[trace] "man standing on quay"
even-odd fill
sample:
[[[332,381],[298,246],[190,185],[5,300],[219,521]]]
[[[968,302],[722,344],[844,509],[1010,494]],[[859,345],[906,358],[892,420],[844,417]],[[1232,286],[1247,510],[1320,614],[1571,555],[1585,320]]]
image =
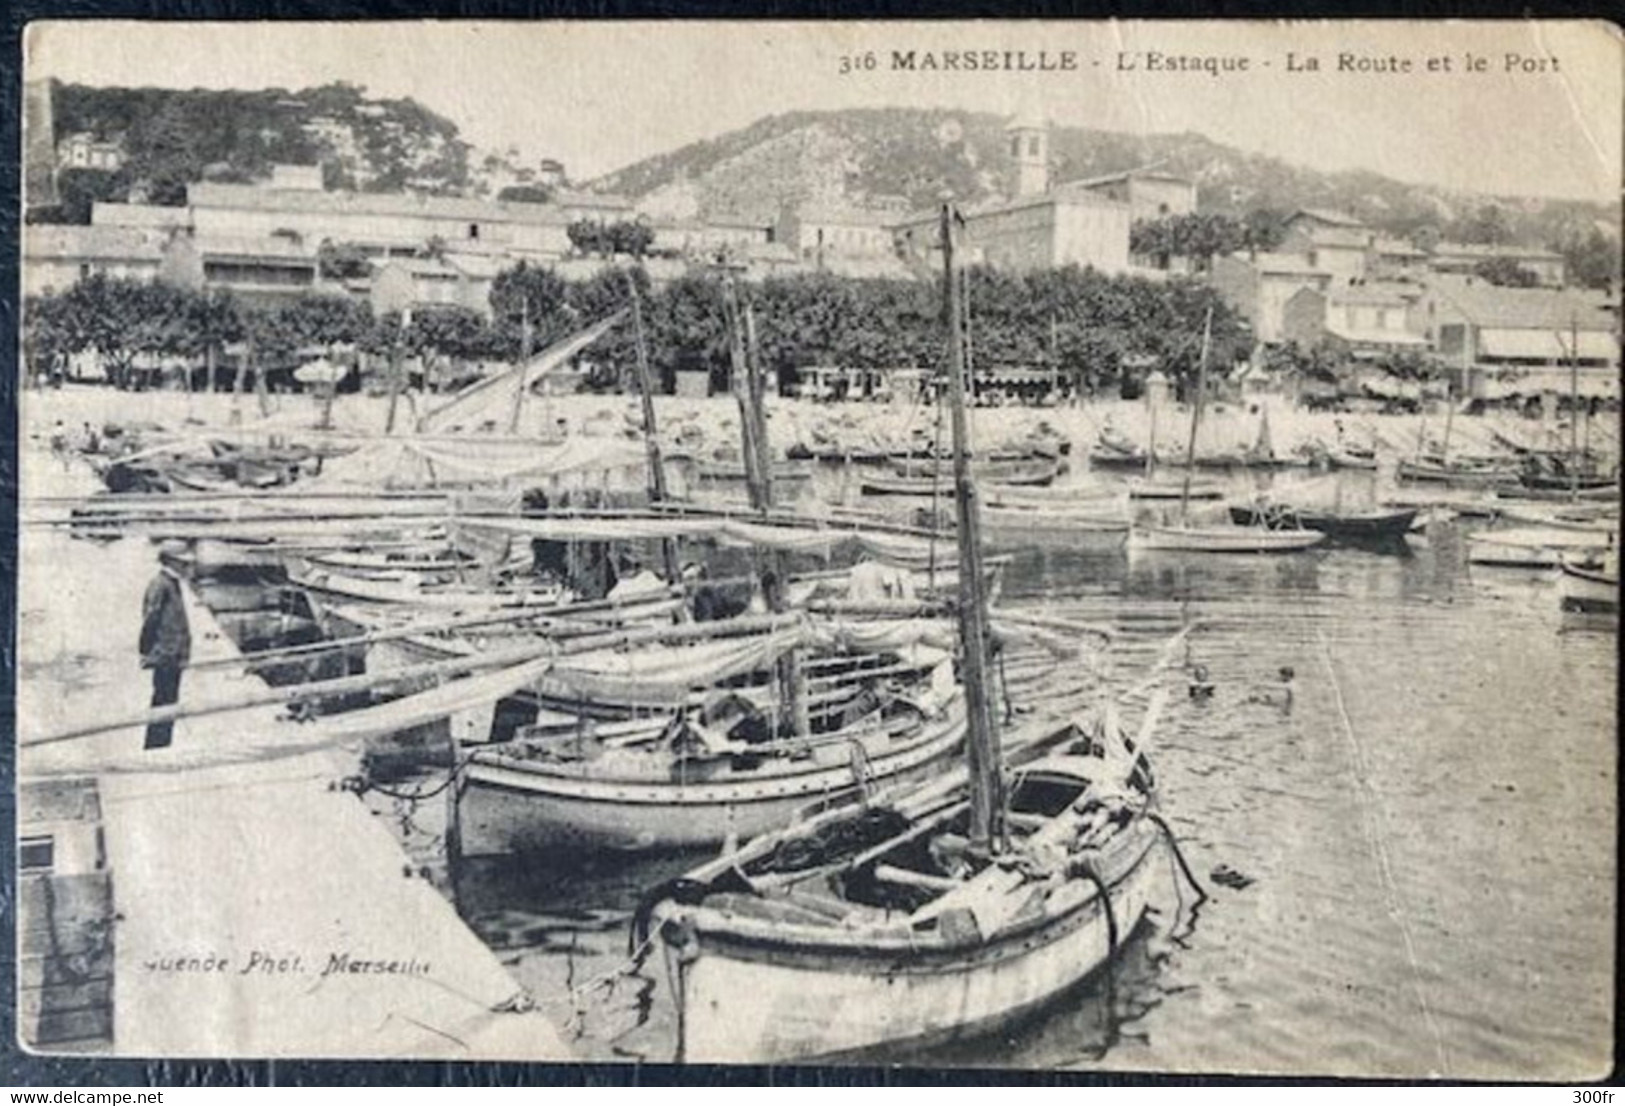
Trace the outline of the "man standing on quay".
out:
[[[144,597],[140,649],[142,667],[153,670],[152,708],[167,707],[177,702],[182,673],[190,658],[190,634],[181,581],[176,565],[186,552],[185,543],[167,539],[158,547],[160,570],[148,585]],[[154,721],[147,728],[144,747],[149,750],[171,745],[173,721]]]

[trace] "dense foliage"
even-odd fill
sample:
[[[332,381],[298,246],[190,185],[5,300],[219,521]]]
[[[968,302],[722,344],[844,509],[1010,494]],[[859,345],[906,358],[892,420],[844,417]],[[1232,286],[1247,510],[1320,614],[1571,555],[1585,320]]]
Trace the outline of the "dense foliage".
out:
[[[492,287],[490,319],[465,308],[445,307],[375,318],[365,300],[310,294],[275,308],[252,308],[220,292],[195,292],[165,284],[92,276],[63,294],[33,299],[25,307],[25,338],[31,358],[91,350],[101,353],[112,382],[124,385],[138,356],[194,360],[244,342],[258,364],[288,366],[316,350],[353,346],[375,354],[418,356],[426,364],[517,358],[528,339],[534,351],[626,306],[638,289],[652,368],[668,382],[675,371],[703,371],[724,386],[730,370],[719,277],[694,275],[654,290],[642,268],[606,268],[588,280],[564,281],[554,271],[521,265],[502,273]],[[1252,347],[1245,325],[1207,286],[1191,281],[1154,282],[1071,267],[1016,276],[978,267],[965,273],[973,365],[1052,369],[1083,391],[1115,388],[1130,372],[1156,365],[1179,380],[1195,371],[1204,319],[1212,311],[1212,365],[1220,374]],[[814,364],[889,369],[940,366],[945,345],[938,285],[843,278],[820,273],[771,279],[740,288],[755,326],[761,365],[784,382],[795,381],[800,370]],[[630,389],[635,356],[633,328],[624,324],[610,331],[590,354],[612,381]]]
[[[459,139],[457,125],[410,100],[371,99],[356,85],[339,82],[292,93],[284,89],[242,90],[96,88],[73,84],[53,86],[53,110],[58,136],[84,132],[103,140],[117,140],[124,151],[124,163],[118,171],[74,170],[59,176],[60,205],[56,221],[88,222],[90,201],[134,199],[164,205],[184,204],[187,184],[198,181],[246,182],[267,177],[273,164],[322,165],[326,186],[392,193],[409,188],[433,193],[460,194],[469,184],[468,145]]]

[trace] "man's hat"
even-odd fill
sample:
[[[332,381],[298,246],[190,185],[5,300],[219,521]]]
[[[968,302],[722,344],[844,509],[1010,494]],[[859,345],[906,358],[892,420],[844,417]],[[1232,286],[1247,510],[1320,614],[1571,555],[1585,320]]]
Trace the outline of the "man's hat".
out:
[[[158,547],[158,555],[161,559],[176,560],[185,558],[190,551],[187,543],[179,539],[171,538],[161,541]]]

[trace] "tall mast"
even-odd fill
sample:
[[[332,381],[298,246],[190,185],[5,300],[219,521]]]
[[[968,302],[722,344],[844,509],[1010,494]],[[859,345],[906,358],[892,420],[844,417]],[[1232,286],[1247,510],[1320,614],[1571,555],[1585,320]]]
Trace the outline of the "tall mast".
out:
[[[757,422],[752,406],[752,386],[750,368],[745,346],[744,324],[741,316],[736,289],[732,277],[725,273],[723,277],[722,295],[729,350],[731,387],[740,411],[743,461],[751,507],[755,510],[765,512],[771,509],[770,489],[765,486],[760,469],[761,453],[757,443]]]
[[[648,360],[646,340],[641,310],[641,300],[633,275],[628,271],[627,282],[632,312],[638,380],[649,470],[648,495],[651,502],[659,503],[668,497],[653,400],[653,381]],[[674,585],[679,582],[680,572],[674,539],[667,537],[661,541],[664,566],[668,583]]]
[[[978,505],[971,477],[966,409],[965,336],[962,323],[961,285],[957,277],[954,254],[954,224],[956,215],[950,202],[941,207],[940,230],[943,250],[949,356],[949,373],[959,565],[959,623],[964,656],[963,675],[968,721],[967,754],[971,801],[971,848],[992,853],[1003,835],[1003,807],[1000,742],[989,695],[988,643]]]
[[[1212,312],[1211,306],[1206,312],[1193,407],[1187,450],[1186,465],[1182,485],[1180,505],[1180,527],[1184,528],[1187,523],[1188,506],[1194,470],[1198,428],[1205,395],[1205,382],[1211,332]]]
[[[1570,355],[1571,379],[1570,446],[1570,468],[1571,472],[1570,491],[1571,502],[1578,499],[1579,479],[1578,431],[1579,411],[1577,314],[1571,313]]]
[[[520,368],[508,430],[510,435],[518,433],[524,398],[527,387],[526,375],[532,354],[532,331],[529,308],[529,297],[526,293],[522,298],[522,315]]]

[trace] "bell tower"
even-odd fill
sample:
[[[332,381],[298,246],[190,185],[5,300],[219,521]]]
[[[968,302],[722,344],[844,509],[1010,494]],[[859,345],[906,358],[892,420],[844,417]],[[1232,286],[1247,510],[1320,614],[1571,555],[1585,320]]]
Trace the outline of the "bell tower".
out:
[[[1016,196],[1020,198],[1044,194],[1050,190],[1049,127],[1047,121],[1035,115],[1018,115],[1006,126],[1006,135],[1010,154],[1016,168]]]

